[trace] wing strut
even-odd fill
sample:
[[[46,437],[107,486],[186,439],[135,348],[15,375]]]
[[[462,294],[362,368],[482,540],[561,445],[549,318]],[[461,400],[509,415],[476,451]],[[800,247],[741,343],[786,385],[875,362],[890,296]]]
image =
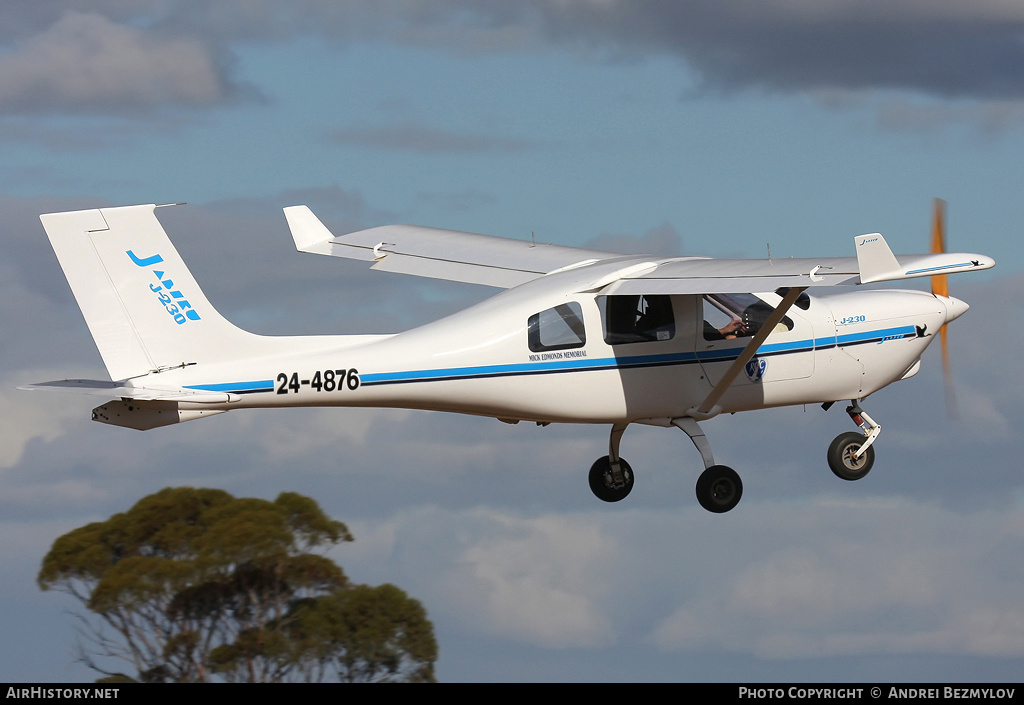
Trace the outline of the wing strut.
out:
[[[781,321],[806,287],[791,287],[778,306],[774,309],[765,322],[751,339],[718,383],[700,405],[695,408],[690,415],[696,418],[713,416],[712,411],[747,363],[768,336]]]

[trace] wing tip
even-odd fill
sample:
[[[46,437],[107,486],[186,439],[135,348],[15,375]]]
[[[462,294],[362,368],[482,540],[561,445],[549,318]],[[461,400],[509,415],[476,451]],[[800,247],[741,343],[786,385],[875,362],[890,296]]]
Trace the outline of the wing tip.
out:
[[[333,237],[332,233],[328,230],[314,213],[305,205],[288,206],[283,209],[284,214],[295,245],[298,251],[307,252],[321,253],[323,246],[328,244]]]

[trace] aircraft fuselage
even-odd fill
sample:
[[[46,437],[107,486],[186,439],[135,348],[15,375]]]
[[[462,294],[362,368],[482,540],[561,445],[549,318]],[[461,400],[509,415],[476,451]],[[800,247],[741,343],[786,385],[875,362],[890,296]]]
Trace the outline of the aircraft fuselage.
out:
[[[544,422],[602,423],[637,422],[664,425],[693,411],[744,348],[749,337],[706,339],[701,295],[671,295],[672,330],[658,339],[616,342],[609,336],[606,298],[578,289],[591,281],[594,272],[572,271],[551,275],[500,294],[447,318],[392,336],[337,336],[318,339],[320,350],[169,370],[149,376],[145,385],[163,384],[228,394],[229,400],[219,404],[178,402],[178,408],[206,411],[279,406],[365,406],[438,410]],[[780,327],[768,337],[744,372],[722,397],[719,411],[734,412],[766,407],[862,398],[916,371],[920,356],[950,315],[947,300],[919,291],[878,290],[809,298],[805,309],[791,308],[788,331]],[[575,340],[537,345],[530,337],[531,317],[570,304],[578,313],[583,332]],[[775,293],[759,297],[773,307],[781,298]]]

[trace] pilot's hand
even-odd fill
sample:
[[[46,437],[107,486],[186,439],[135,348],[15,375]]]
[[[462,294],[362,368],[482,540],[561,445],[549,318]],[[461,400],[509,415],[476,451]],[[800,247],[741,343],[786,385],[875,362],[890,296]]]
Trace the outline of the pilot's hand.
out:
[[[718,331],[726,338],[734,338],[742,333],[744,326],[742,321],[738,320],[733,320]]]

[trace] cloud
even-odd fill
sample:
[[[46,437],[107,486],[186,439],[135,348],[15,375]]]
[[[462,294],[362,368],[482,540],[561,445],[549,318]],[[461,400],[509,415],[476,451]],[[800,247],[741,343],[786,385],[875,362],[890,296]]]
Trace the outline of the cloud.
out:
[[[936,655],[1017,658],[1024,653],[1021,550],[1024,546],[1024,516],[1020,507],[962,513],[932,503],[878,495],[852,501],[819,495],[799,501],[759,501],[723,523],[694,506],[653,509],[649,506],[535,513],[521,508],[497,509],[492,505],[460,509],[404,507],[388,518],[359,523],[356,544],[338,550],[338,558],[354,576],[387,575],[407,587],[450,632],[488,634],[490,639],[531,645],[550,655],[555,650],[586,649],[592,658],[607,648],[693,654],[725,653],[777,662],[859,657]],[[364,537],[372,549],[357,546]]]
[[[612,638],[612,630],[601,604],[605,600],[603,585],[608,557],[619,550],[617,541],[593,522],[565,516],[548,516],[531,519],[487,512],[487,521],[499,523],[498,534],[478,541],[461,552],[450,587],[490,630],[550,648],[604,645]]]
[[[918,2],[914,0],[870,0],[856,4],[840,0],[811,0],[666,3],[655,0],[535,0],[515,4],[460,0],[405,0],[384,4],[358,1],[341,4],[327,0],[286,3],[213,0],[198,5],[180,0],[134,4],[112,0],[91,4],[91,15],[75,10],[80,4],[66,0],[36,10],[19,3],[6,10],[3,36],[12,50],[0,56],[0,99],[7,113],[78,109],[98,111],[136,110],[171,104],[199,107],[221,104],[246,90],[230,81],[225,61],[242,42],[288,42],[316,35],[337,46],[370,40],[463,53],[518,52],[571,48],[590,58],[624,60],[669,55],[700,75],[704,89],[713,91],[760,90],[821,95],[835,105],[835,93],[891,92],[895,94],[968,101],[933,112],[900,99],[882,101],[879,123],[899,129],[968,119],[992,131],[1018,119],[1024,92],[1024,6],[1002,0]],[[334,138],[351,143],[428,152],[509,151],[530,147],[525,141],[484,135],[461,135],[426,127],[403,125],[388,127],[355,126],[337,133]],[[981,111],[972,102],[994,103]]]
[[[385,415],[387,424],[404,423],[409,412],[346,408],[341,409],[319,409],[305,414],[288,416],[272,424],[260,424],[261,430],[254,429],[255,417],[249,417],[239,422],[245,426],[245,430],[254,435],[256,444],[261,448],[270,462],[285,463],[293,458],[330,452],[341,444],[350,449],[354,446],[377,445],[372,434],[380,416]]]
[[[1020,507],[999,512],[960,513],[917,502],[896,499],[838,503],[820,499],[804,507],[799,524],[771,520],[774,547],[762,546],[758,555],[737,555],[737,569],[724,578],[719,590],[698,590],[653,632],[653,639],[665,649],[705,649],[709,642],[722,649],[770,659],[794,659],[871,654],[947,654],[1012,657],[1024,655],[1024,634],[1020,627],[1024,612],[1018,591],[1019,563],[1004,549],[1021,544]],[[755,511],[775,511],[764,505]]]
[[[421,506],[416,510],[403,510],[387,520],[374,522],[367,534],[378,551],[356,553],[343,549],[359,573],[386,557],[390,571],[409,575],[406,582],[434,614],[465,629],[548,649],[606,646],[615,639],[608,603],[616,600],[610,592],[617,581],[608,573],[622,547],[599,515],[543,513],[533,517],[514,510],[499,510],[491,506],[450,511]]]
[[[80,410],[73,405],[66,404],[66,395],[39,392],[33,397],[27,392],[15,389],[16,385],[32,382],[40,382],[63,377],[59,372],[39,370],[22,370],[0,379],[0,469],[15,467],[20,462],[29,443],[37,439],[46,442],[62,437],[80,421]]]
[[[229,98],[233,90],[212,50],[194,37],[165,36],[132,26],[117,24],[101,15],[69,11],[47,30],[18,42],[11,51],[0,55],[0,110],[9,114],[80,110],[106,112],[146,110],[165,105],[204,107],[223,102]]]
[[[1024,27],[1024,7],[999,0],[987,0],[967,6],[948,0],[926,3],[909,0],[874,0],[858,3],[811,0],[790,0],[784,3],[765,3],[754,0],[726,3],[707,1],[683,3],[566,0],[534,3],[549,35],[601,47],[616,47],[632,56],[661,52],[677,55],[700,72],[709,88],[759,88],[786,92],[831,89],[894,89],[948,97],[1024,98],[1024,47],[1019,40]]]
[[[875,108],[878,127],[891,131],[916,134],[935,132],[960,124],[972,124],[978,126],[983,133],[989,135],[1000,135],[1010,128],[1024,122],[1024,101],[1017,99],[993,100],[982,102],[965,101],[913,100],[895,96],[871,101],[869,107]]]

